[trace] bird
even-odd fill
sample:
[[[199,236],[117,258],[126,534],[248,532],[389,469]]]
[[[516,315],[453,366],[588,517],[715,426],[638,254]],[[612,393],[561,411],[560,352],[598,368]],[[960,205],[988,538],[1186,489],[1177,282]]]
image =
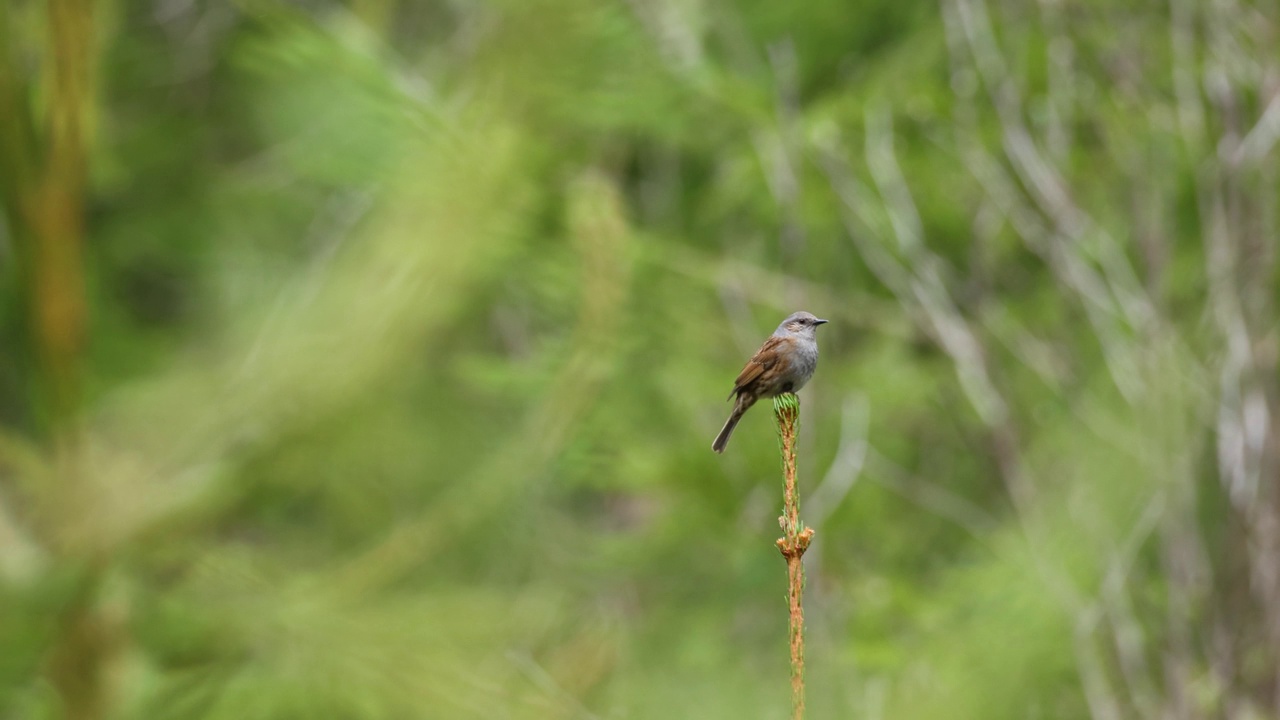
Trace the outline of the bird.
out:
[[[723,453],[731,435],[744,413],[761,398],[770,398],[787,393],[796,393],[810,380],[817,366],[818,348],[816,337],[817,327],[828,322],[804,311],[798,311],[787,317],[746,364],[736,380],[727,399],[737,397],[731,414],[711,447],[717,453]]]

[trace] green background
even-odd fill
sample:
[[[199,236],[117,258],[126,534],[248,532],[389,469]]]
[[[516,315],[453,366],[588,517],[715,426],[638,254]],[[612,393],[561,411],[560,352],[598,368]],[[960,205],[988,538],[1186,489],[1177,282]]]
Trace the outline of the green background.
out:
[[[0,718],[513,718],[785,718],[789,709],[784,563],[775,548],[782,487],[775,435],[765,406],[749,412],[723,457],[708,448],[730,408],[723,400],[743,362],[786,314],[802,308],[823,317],[820,369],[802,394],[801,516],[817,533],[806,560],[809,718],[1260,718],[1280,716],[1280,410],[1277,263],[1280,11],[1270,2],[618,0],[389,0],[286,2],[15,0],[0,5],[0,158]]]

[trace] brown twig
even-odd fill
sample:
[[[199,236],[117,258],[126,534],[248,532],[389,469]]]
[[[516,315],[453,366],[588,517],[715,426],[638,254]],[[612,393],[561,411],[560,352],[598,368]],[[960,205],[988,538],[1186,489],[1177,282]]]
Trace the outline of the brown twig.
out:
[[[787,394],[774,399],[775,417],[777,421],[784,467],[784,510],[779,522],[785,536],[777,540],[777,546],[786,560],[788,573],[789,631],[793,720],[801,720],[804,715],[805,702],[804,691],[804,648],[802,596],[804,583],[802,558],[812,539],[813,530],[803,526],[799,519],[799,504],[796,486],[796,464],[795,443],[799,425],[799,401],[797,395]]]

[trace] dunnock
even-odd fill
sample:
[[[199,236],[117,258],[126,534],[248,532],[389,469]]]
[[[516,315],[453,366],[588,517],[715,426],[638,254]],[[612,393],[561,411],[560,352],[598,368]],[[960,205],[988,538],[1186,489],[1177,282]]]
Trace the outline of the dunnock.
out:
[[[827,322],[801,310],[787,317],[748,362],[737,378],[729,397],[737,396],[733,411],[711,447],[717,453],[723,452],[732,433],[742,416],[757,400],[799,391],[812,376],[816,368],[818,357],[816,330],[818,326]]]

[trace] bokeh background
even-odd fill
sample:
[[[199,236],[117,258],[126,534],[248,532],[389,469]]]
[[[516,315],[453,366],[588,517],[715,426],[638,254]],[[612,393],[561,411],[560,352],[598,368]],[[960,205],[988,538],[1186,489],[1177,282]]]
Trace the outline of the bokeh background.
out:
[[[801,516],[818,534],[806,561],[810,718],[1218,718],[1247,720],[1280,716],[1280,401],[1276,260],[1280,118],[1280,8],[1270,1],[762,0],[241,0],[6,0],[0,17],[0,719],[782,718],[789,710],[784,563],[774,547],[782,484],[769,412],[750,413],[723,457],[710,452],[733,376],[779,319],[799,308],[825,317],[819,373],[802,395]]]

